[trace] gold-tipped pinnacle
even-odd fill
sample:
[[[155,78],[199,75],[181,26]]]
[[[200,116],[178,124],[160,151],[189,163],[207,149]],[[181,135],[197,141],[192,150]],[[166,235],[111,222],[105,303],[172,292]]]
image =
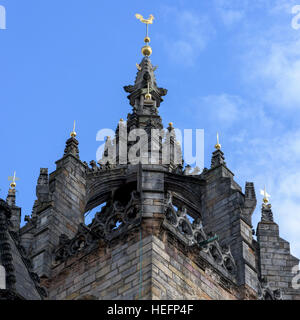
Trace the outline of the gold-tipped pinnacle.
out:
[[[16,171],[14,171],[14,175],[13,176],[9,176],[8,179],[10,181],[12,181],[10,184],[11,189],[15,189],[16,187],[16,181],[17,181],[20,179],[16,177]]]
[[[142,54],[145,56],[150,56],[152,53],[152,48],[148,45],[150,41],[150,37],[148,35],[148,25],[153,23],[154,17],[151,13],[148,19],[143,18],[143,16],[139,14],[135,14],[135,17],[143,23],[146,24],[146,35],[144,39],[144,41],[146,45],[143,47],[142,48]]]
[[[260,194],[263,195],[263,202],[265,205],[269,202],[269,198],[272,197],[266,192],[266,188],[264,185],[264,190],[260,190]]]
[[[220,150],[221,148],[221,144],[219,142],[219,135],[217,132],[217,144],[215,145],[215,149]]]
[[[74,138],[78,135],[77,134],[75,131],[76,122],[74,119],[73,130],[70,134],[71,137]]]
[[[171,127],[173,127],[173,122],[170,122],[169,125]]]

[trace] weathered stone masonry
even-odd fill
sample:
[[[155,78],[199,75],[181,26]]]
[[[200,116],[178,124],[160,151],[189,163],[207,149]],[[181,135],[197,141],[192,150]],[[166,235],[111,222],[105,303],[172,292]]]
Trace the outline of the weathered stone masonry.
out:
[[[25,216],[26,225],[20,229],[21,208],[16,206],[15,189],[11,188],[6,201],[0,200],[0,299],[48,299],[53,300],[70,299],[283,299],[300,299],[300,290],[292,286],[299,260],[291,255],[288,242],[280,238],[278,225],[274,222],[270,205],[263,204],[261,221],[256,228],[257,241],[253,237],[252,215],[257,203],[253,182],[246,182],[244,191],[234,180],[234,175],[226,165],[224,154],[218,145],[212,155],[211,166],[200,172],[196,167],[190,176],[191,168],[175,160],[182,159],[181,147],[177,144],[172,123],[166,129],[167,139],[151,140],[151,130],[164,128],[158,110],[168,90],[158,87],[150,59],[147,55],[140,63],[134,85],[124,86],[133,111],[127,115],[127,133],[136,128],[145,130],[149,142],[155,143],[158,148],[158,163],[147,164],[151,154],[148,148],[141,153],[139,163],[129,163],[128,154],[109,158],[109,149],[115,146],[118,151],[123,142],[129,147],[133,145],[132,141],[124,141],[120,133],[125,121],[119,121],[114,139],[107,138],[103,159],[98,163],[93,160],[88,164],[80,160],[78,142],[74,134],[67,141],[63,156],[56,164],[56,170],[49,175],[46,168],[41,168],[36,189],[36,199],[31,216]],[[84,224],[84,213],[99,206],[99,210],[89,225]],[[163,154],[161,148],[167,145],[171,153],[170,161],[167,165],[162,162]]]

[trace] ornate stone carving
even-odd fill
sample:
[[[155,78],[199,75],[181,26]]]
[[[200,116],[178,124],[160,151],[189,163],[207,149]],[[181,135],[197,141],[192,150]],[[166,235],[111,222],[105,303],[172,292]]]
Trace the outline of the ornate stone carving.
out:
[[[71,154],[75,157],[79,159],[79,150],[78,145],[79,143],[73,136],[66,141],[66,146],[64,152],[64,156]]]
[[[140,208],[140,197],[136,191],[131,191],[130,200],[125,206],[118,200],[113,201],[109,200],[106,205],[100,210],[102,211],[96,213],[92,222],[88,227],[80,223],[77,233],[73,239],[69,239],[66,235],[62,234],[59,241],[59,245],[55,252],[55,261],[62,261],[82,250],[90,250],[97,246],[100,239],[102,239],[107,242],[113,240],[113,239],[128,233],[128,230],[140,224],[141,218],[139,214]]]
[[[11,211],[9,207],[6,202],[0,199],[0,252],[1,260],[6,272],[6,281],[8,290],[5,292],[11,292],[13,293],[16,289],[16,281],[15,268],[13,264],[13,259],[11,246],[9,236],[14,241],[21,258],[29,273],[29,274],[33,281],[37,290],[42,297],[47,297],[47,293],[45,289],[39,285],[40,280],[37,274],[32,271],[33,268],[31,260],[28,257],[25,248],[21,245],[20,241],[19,234],[15,232],[10,230],[10,223]]]
[[[226,165],[225,159],[224,157],[224,153],[219,149],[215,151],[214,150],[213,155],[211,161],[211,168],[218,167],[216,166],[222,165],[220,164]]]
[[[140,223],[140,217],[139,213],[140,207],[140,197],[136,191],[131,191],[131,197],[127,205],[123,205],[120,201],[109,202],[100,212],[96,213],[95,217],[90,226],[91,230],[92,230],[103,237],[107,240],[110,240],[118,236],[122,233],[127,231],[131,226],[136,225]]]
[[[123,87],[125,92],[130,93],[131,93],[135,90],[134,86],[130,85],[125,86]]]
[[[165,223],[166,226],[171,226],[175,235],[177,234],[178,238],[184,238],[186,243],[190,247],[195,246],[209,255],[216,263],[224,268],[231,274],[236,274],[236,265],[234,259],[228,246],[221,247],[216,239],[212,242],[209,241],[209,236],[205,232],[200,218],[195,219],[192,224],[187,215],[187,209],[183,207],[177,210],[175,208],[172,202],[172,193],[168,191],[166,200],[165,211],[165,216],[166,214]]]
[[[258,284],[258,299],[261,300],[282,300],[282,293],[280,289],[278,289],[274,290],[270,289],[267,279],[263,277],[264,278],[259,279]]]

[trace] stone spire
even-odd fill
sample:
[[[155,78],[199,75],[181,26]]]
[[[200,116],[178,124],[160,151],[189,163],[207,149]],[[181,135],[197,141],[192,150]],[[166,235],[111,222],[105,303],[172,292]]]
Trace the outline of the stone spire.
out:
[[[64,152],[64,156],[70,155],[71,154],[77,158],[79,159],[79,149],[78,147],[79,143],[77,139],[73,137],[70,137],[66,142],[66,146]]]
[[[161,129],[162,127],[161,120],[158,114],[158,108],[163,100],[162,97],[167,94],[167,89],[159,88],[157,85],[154,72],[158,68],[153,66],[149,57],[152,53],[152,49],[149,45],[150,39],[148,35],[148,25],[153,23],[154,18],[152,14],[148,19],[144,19],[142,15],[136,13],[136,18],[146,25],[146,30],[145,45],[142,49],[142,53],[144,56],[140,64],[135,64],[138,70],[134,85],[124,86],[124,90],[129,93],[128,98],[133,109],[133,113],[128,115],[128,123],[129,129],[134,128],[144,128],[148,127]]]
[[[154,72],[157,68],[157,66],[153,66],[149,57],[145,56],[140,64],[137,64],[138,71],[137,74],[134,85],[129,85],[124,87],[124,90],[129,93],[128,98],[130,101],[130,103],[134,108],[142,95],[145,101],[145,95],[149,92],[151,96],[151,100],[155,101],[155,107],[159,107],[161,102],[163,101],[162,96],[165,96],[167,94],[167,90],[157,86],[156,80]]]
[[[263,199],[263,201],[261,211],[262,212],[261,221],[273,222],[273,214],[271,209],[271,205],[269,202],[270,195],[266,192],[266,188],[265,186],[263,191],[262,189],[260,192],[260,194],[264,196]]]
[[[16,186],[16,181],[20,179],[16,177],[16,171],[14,171],[14,175],[9,177],[8,178],[9,181],[11,181],[9,191],[8,190],[7,202],[9,205],[10,206],[15,206],[16,202],[15,190]]]
[[[48,168],[40,168],[40,174],[38,178],[36,189],[36,195],[39,202],[48,202],[49,200],[49,181]]]
[[[182,152],[181,147],[179,141],[177,141],[175,130],[172,122],[170,122],[168,127],[167,128],[166,138],[163,144],[165,148],[163,149],[167,151],[165,155],[163,151],[163,161],[167,155],[170,166],[171,171],[178,168],[180,170],[177,172],[181,172],[183,167],[183,163],[184,163],[182,156]]]
[[[10,207],[12,207],[16,205],[16,189],[14,188],[9,188],[8,193],[6,200],[6,201]]]
[[[16,205],[16,193],[15,184],[11,183],[10,186],[6,200],[7,203],[11,210],[11,219],[10,217],[11,225],[11,229],[16,232],[19,231],[21,220],[21,208],[17,206]]]
[[[77,135],[75,131],[75,119],[74,121],[73,130],[70,134],[70,138],[66,141],[66,146],[64,152],[64,156],[71,154],[75,157],[79,159],[79,149],[78,147],[79,143],[77,139],[76,140],[76,135]]]

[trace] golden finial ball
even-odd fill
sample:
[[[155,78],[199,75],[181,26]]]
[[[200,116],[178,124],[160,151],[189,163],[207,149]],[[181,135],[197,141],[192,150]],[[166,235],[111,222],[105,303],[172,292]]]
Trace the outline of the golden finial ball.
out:
[[[72,131],[70,135],[73,139],[74,138],[78,135],[77,134],[74,130],[73,133]]]
[[[120,120],[120,122],[123,122],[124,121],[122,117]]]
[[[142,47],[142,51],[141,49],[143,55],[146,56],[150,56],[152,53],[152,48],[148,45],[144,45],[146,46]]]
[[[150,93],[147,93],[145,96],[146,101],[147,100],[151,100],[152,97]]]
[[[150,41],[150,37],[146,36],[144,39],[145,44],[146,43],[149,43]]]
[[[16,186],[16,183],[15,182],[11,182],[13,183],[10,183],[10,186],[13,190]]]
[[[221,144],[217,143],[215,146],[215,149],[220,150],[221,148]]]
[[[266,205],[268,203],[268,199],[265,197],[264,196],[263,201]]]

